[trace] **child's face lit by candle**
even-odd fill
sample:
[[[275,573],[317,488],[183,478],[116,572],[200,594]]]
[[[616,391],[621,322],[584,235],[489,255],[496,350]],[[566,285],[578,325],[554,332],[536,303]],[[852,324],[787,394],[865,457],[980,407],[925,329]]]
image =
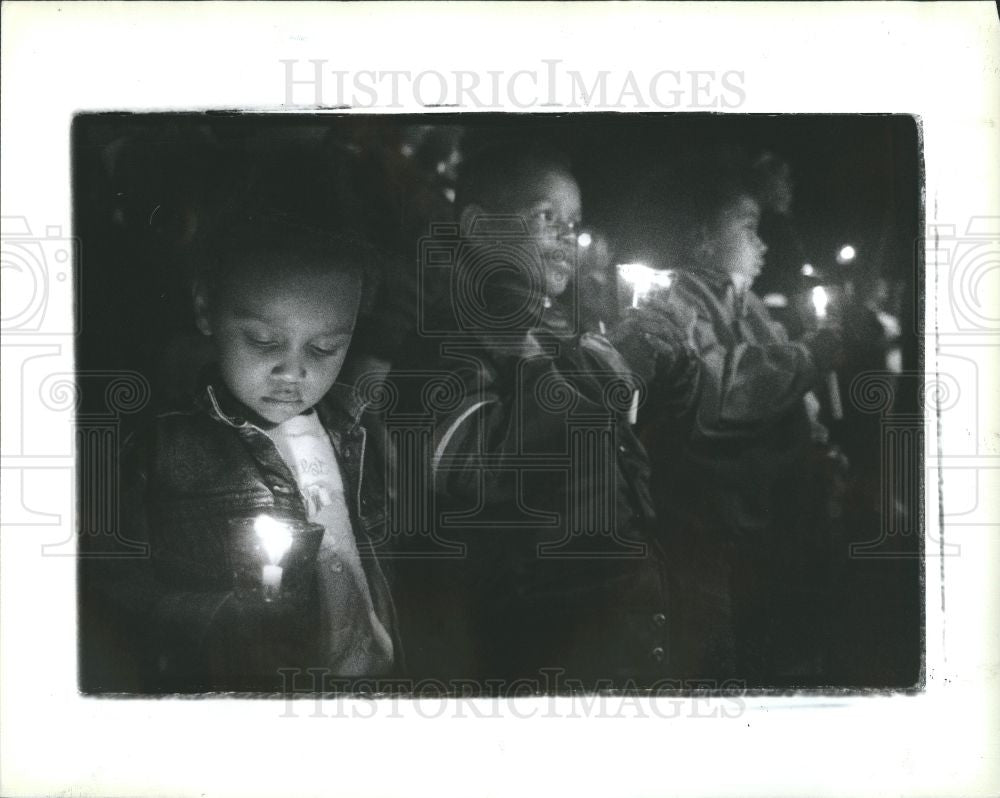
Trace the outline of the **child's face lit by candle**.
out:
[[[490,213],[516,214],[523,219],[540,252],[545,294],[551,298],[558,297],[565,292],[576,273],[577,230],[581,221],[581,195],[576,180],[565,170],[550,167],[516,179],[512,184],[499,192],[489,208],[478,210]]]
[[[266,264],[249,261],[240,275],[230,277],[216,290],[212,304],[203,292],[195,295],[199,329],[213,338],[222,378],[235,397],[268,422],[280,423],[314,406],[332,386],[341,370],[352,335],[360,299],[360,276],[355,273],[325,270],[315,264],[288,262],[288,268],[271,268]]]
[[[541,251],[546,294],[550,297],[557,297],[564,293],[575,273],[576,264],[575,249],[577,245],[576,230],[580,223],[582,213],[580,192],[575,180],[567,174],[557,170],[548,170],[528,181],[520,193],[515,211],[524,218]]]

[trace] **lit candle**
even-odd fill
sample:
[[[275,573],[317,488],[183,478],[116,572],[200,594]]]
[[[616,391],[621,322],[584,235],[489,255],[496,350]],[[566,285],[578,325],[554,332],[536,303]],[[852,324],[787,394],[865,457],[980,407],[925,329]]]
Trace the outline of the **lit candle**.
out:
[[[829,296],[824,286],[815,286],[812,290],[812,301],[817,320],[822,321],[826,319],[827,315],[827,309],[829,302]]]
[[[670,289],[674,279],[674,272],[670,270],[657,270],[640,263],[623,263],[616,267],[622,280],[630,286],[632,291],[632,298],[631,307],[638,308],[640,301],[644,298],[655,288]]]
[[[826,379],[830,402],[830,410],[832,418],[839,421],[843,419],[843,410],[839,387],[839,382],[835,371],[831,370],[826,374]],[[812,301],[818,323],[826,320],[829,301],[829,296],[824,286],[815,286],[812,290]]]
[[[630,286],[632,293],[631,307],[637,309],[641,301],[645,298],[655,289],[669,290],[674,280],[675,274],[673,270],[657,270],[641,263],[623,263],[616,266],[620,279]],[[639,390],[635,389],[628,414],[628,423],[634,426],[637,422],[639,402]]]
[[[287,525],[267,515],[259,515],[254,522],[254,529],[261,547],[267,556],[268,562],[262,566],[261,575],[264,597],[268,601],[275,599],[280,592],[283,570],[279,563],[291,546],[292,540],[292,535]]]

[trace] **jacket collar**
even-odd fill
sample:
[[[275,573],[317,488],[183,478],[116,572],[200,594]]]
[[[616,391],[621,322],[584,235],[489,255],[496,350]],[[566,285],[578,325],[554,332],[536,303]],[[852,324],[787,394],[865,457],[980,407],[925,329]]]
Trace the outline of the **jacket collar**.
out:
[[[746,309],[746,299],[751,287],[747,286],[742,291],[729,273],[698,266],[691,266],[688,271],[708,286],[717,299],[733,313],[736,318],[742,317]]]
[[[688,271],[710,286],[718,295],[724,294],[727,288],[733,285],[733,281],[731,275],[727,272],[717,270],[697,265],[691,265],[688,269]]]
[[[215,367],[209,367],[202,374],[195,400],[196,405],[216,420],[236,428],[253,426],[266,431],[274,429],[277,425],[264,419],[238,400],[227,388]],[[345,431],[360,426],[367,403],[353,386],[336,382],[314,408],[327,429]]]

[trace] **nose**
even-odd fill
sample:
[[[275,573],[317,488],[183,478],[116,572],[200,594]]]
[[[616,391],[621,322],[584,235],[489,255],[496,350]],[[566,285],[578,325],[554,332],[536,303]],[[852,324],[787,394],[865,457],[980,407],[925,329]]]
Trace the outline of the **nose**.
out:
[[[757,248],[759,252],[762,256],[768,251],[768,247],[766,243],[758,236],[756,239],[757,243]]]
[[[280,381],[292,383],[305,379],[306,375],[306,370],[302,358],[292,353],[286,353],[276,364],[272,371],[272,376]]]

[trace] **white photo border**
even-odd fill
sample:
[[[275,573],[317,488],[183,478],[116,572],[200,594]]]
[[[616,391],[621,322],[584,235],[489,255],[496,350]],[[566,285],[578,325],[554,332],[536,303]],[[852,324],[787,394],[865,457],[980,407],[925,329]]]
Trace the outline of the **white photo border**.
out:
[[[998,600],[1000,427],[992,409],[1000,392],[1000,253],[1000,189],[991,175],[1000,159],[1000,26],[993,3],[137,3],[7,3],[2,6],[2,217],[21,222],[49,259],[44,286],[25,286],[4,269],[5,332],[3,338],[3,523],[0,543],[0,793],[7,796],[55,794],[217,796],[568,794],[575,795],[991,795],[1000,793]],[[498,71],[496,101],[504,111],[711,111],[734,113],[906,113],[921,120],[926,176],[927,271],[924,350],[927,381],[952,376],[975,395],[980,413],[972,419],[940,396],[927,407],[925,488],[926,562],[926,690],[907,695],[622,699],[608,713],[575,711],[568,697],[526,697],[507,702],[399,701],[386,713],[365,700],[313,701],[97,699],[77,694],[75,558],[46,555],[46,547],[72,541],[75,521],[72,406],[59,389],[73,372],[72,277],[58,267],[71,242],[70,127],[75,113],[90,111],[242,110],[280,113],[314,111],[317,87],[298,69],[319,62],[323,78],[319,101],[326,111],[348,102],[367,113],[499,110],[458,95],[456,70],[479,74],[483,92]],[[361,79],[361,89],[338,91],[338,70],[350,89],[363,71],[447,75],[439,98],[434,76],[393,94],[391,80]],[[585,102],[570,72],[589,88],[604,70],[610,87],[606,103]],[[9,327],[8,300],[32,323]],[[554,61],[563,82],[544,84]]]

